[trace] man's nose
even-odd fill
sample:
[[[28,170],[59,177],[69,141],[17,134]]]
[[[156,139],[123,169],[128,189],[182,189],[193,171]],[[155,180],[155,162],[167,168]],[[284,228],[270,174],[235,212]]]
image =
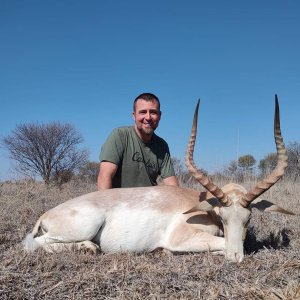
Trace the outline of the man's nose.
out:
[[[147,112],[145,116],[146,119],[150,120],[151,119],[151,115],[150,112]]]

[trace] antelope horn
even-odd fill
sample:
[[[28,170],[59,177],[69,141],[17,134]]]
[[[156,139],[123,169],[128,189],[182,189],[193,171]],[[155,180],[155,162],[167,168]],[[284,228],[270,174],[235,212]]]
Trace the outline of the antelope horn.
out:
[[[275,142],[277,150],[277,164],[274,170],[264,179],[260,182],[250,191],[242,198],[241,203],[245,208],[254,200],[266,191],[272,186],[283,176],[288,163],[287,164],[288,159],[287,152],[283,140],[281,133],[280,124],[280,117],[278,99],[276,94],[275,97],[275,103],[274,126],[274,134]]]
[[[227,198],[223,192],[218,186],[214,185],[212,181],[201,172],[198,170],[194,162],[193,156],[195,143],[196,139],[197,129],[198,113],[200,102],[200,98],[198,101],[195,109],[193,123],[189,143],[188,142],[185,158],[185,163],[191,175],[206,189],[219,200],[222,204],[226,206],[230,204]]]

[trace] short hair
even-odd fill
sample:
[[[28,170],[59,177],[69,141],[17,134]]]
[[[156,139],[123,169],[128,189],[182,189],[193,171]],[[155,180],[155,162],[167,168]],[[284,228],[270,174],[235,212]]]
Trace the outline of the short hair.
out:
[[[133,105],[133,111],[135,111],[136,106],[136,102],[140,99],[142,99],[146,101],[151,101],[149,102],[157,101],[159,106],[159,111],[160,109],[160,102],[159,98],[155,95],[151,93],[143,93],[141,94],[135,98]]]

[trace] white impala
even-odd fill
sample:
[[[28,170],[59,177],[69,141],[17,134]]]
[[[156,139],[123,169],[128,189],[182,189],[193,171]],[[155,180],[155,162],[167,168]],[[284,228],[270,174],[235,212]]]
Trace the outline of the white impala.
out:
[[[196,107],[192,130],[186,153],[186,164],[191,174],[208,192],[200,192],[180,187],[164,186],[111,189],[89,193],[65,202],[44,213],[38,220],[31,233],[27,235],[23,243],[26,250],[30,252],[42,246],[47,252],[58,251],[65,249],[86,247],[94,252],[99,248],[104,252],[130,251],[135,252],[147,252],[162,248],[175,252],[193,252],[210,251],[215,254],[224,254],[229,261],[240,262],[244,259],[243,243],[252,208],[255,207],[261,210],[274,211],[290,214],[291,213],[268,201],[257,198],[266,191],[282,177],[287,166],[287,156],[280,130],[279,110],[277,96],[275,96],[275,106],[274,133],[278,160],[277,165],[270,175],[260,182],[249,193],[241,185],[230,183],[220,188],[216,185],[197,169],[193,161],[193,154],[196,137],[199,100]]]

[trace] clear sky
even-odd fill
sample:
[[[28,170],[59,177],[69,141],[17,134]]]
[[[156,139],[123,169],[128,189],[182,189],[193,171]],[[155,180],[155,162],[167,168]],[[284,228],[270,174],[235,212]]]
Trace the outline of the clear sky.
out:
[[[163,115],[157,134],[166,139],[169,144],[172,156],[183,159],[191,125],[194,108],[199,96],[201,101],[195,159],[198,166],[212,172],[220,168],[240,155],[251,154],[258,160],[275,150],[273,132],[274,94],[278,94],[280,103],[282,132],[286,143],[299,141],[300,85],[300,2],[296,0],[208,1],[195,0],[109,1],[80,1],[72,0],[32,1],[0,0],[0,137],[7,136],[19,123],[60,121],[72,123],[85,139],[83,146],[90,150],[90,160],[98,161],[100,147],[114,127],[132,124],[132,101],[141,92],[153,92],[160,98]],[[11,166],[6,152],[0,149],[0,179],[12,178]]]

